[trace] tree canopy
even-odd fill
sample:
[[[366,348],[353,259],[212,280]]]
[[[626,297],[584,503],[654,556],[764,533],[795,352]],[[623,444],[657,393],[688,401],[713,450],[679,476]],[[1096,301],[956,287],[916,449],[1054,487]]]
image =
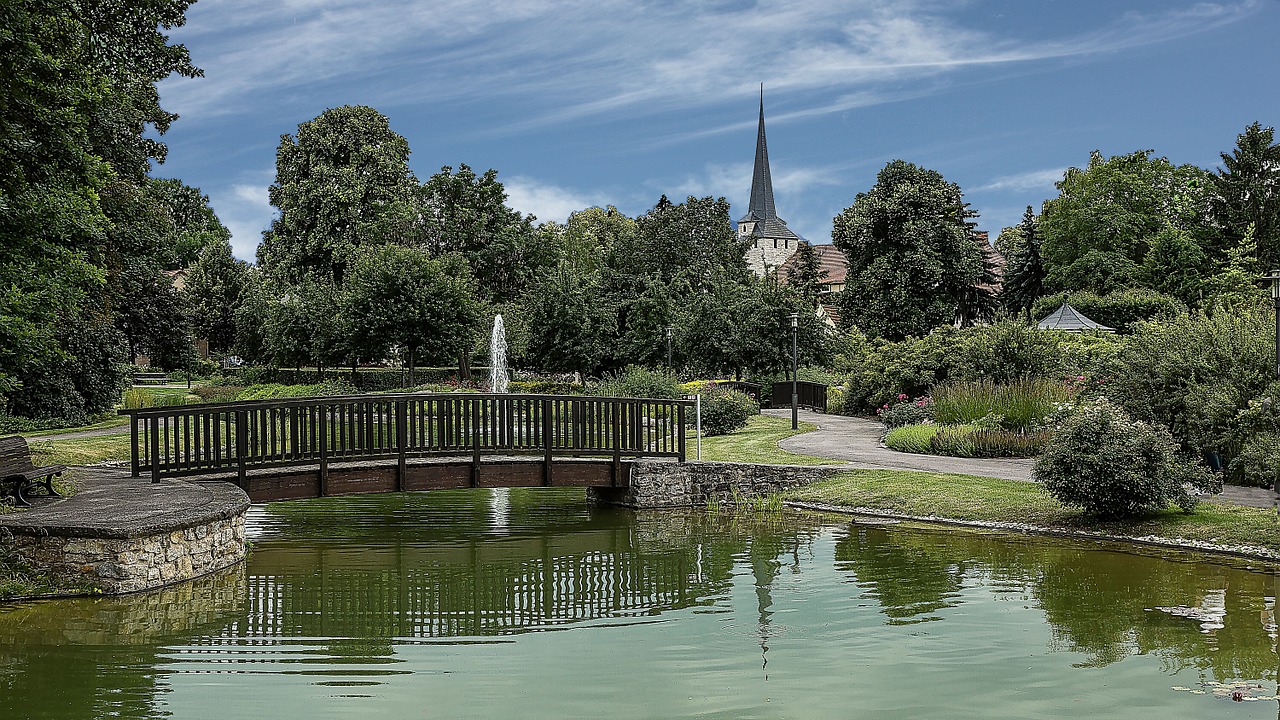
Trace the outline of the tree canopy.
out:
[[[871,190],[857,195],[853,204],[834,219],[833,242],[847,257],[849,265],[848,281],[841,299],[841,318],[869,336],[897,339],[910,335],[923,335],[936,326],[955,322],[959,316],[970,315],[970,306],[978,299],[974,292],[987,271],[982,251],[969,219],[971,215],[958,186],[945,180],[941,174],[898,159],[885,165]]]

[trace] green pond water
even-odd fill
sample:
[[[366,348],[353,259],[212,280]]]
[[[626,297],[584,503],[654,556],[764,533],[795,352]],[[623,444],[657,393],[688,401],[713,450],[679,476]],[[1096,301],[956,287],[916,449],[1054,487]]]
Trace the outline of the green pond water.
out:
[[[762,516],[632,511],[589,507],[580,491],[534,490],[386,495],[296,502],[254,508],[249,522],[255,549],[246,564],[181,586],[130,597],[46,601],[0,607],[0,718],[11,718],[1056,718],[1277,718],[1274,599],[1277,581],[1267,568],[1108,545],[787,514]]]

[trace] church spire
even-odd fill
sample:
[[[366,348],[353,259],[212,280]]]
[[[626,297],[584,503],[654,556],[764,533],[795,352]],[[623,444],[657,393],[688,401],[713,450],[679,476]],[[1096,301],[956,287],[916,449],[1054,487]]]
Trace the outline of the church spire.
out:
[[[763,83],[760,87],[760,105],[755,163],[749,207],[749,216],[759,220],[763,220],[777,217],[771,180],[766,140],[763,104]]]

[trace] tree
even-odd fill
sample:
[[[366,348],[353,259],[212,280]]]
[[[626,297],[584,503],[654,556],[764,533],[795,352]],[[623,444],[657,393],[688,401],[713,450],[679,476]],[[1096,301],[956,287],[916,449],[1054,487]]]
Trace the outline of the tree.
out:
[[[466,368],[468,356],[479,334],[482,308],[465,260],[455,254],[432,260],[422,249],[388,245],[363,251],[353,263],[343,297],[343,313],[347,317],[353,351],[365,358],[383,358],[397,347],[408,356],[411,382],[416,362],[420,360],[435,362],[457,359],[461,368]]]
[[[236,316],[246,284],[247,265],[233,257],[230,243],[224,240],[206,245],[188,271],[185,288],[192,329],[196,336],[207,339],[212,350],[227,351],[235,344]]]
[[[124,265],[119,244],[133,242],[130,233],[117,231],[133,219],[134,200],[153,161],[162,162],[166,148],[145,130],[163,134],[176,116],[160,108],[155,83],[171,74],[199,76],[182,45],[169,45],[164,30],[182,25],[190,0],[158,0],[141,4],[91,2],[71,5],[55,0],[0,4],[0,85],[4,99],[0,117],[0,247],[0,289],[0,389],[11,411],[44,416],[100,412],[111,405],[124,372],[113,364],[123,359],[118,333],[112,329],[112,299],[120,289],[114,278]]]
[[[287,283],[298,283],[304,278],[341,285],[346,268],[362,248],[394,241],[413,242],[419,235],[418,182],[408,167],[409,145],[404,138],[390,129],[389,119],[367,106],[345,106],[327,110],[317,117],[300,125],[295,136],[283,135],[277,150],[276,180],[269,190],[270,202],[280,213],[266,232],[258,252],[259,263],[270,274]]]
[[[1059,196],[1044,203],[1040,220],[1047,285],[1054,289],[1087,290],[1102,294],[1120,289],[1145,286],[1150,275],[1142,271],[1155,238],[1166,228],[1184,232],[1198,247],[1211,247],[1217,242],[1216,235],[1206,222],[1208,173],[1192,165],[1175,166],[1164,158],[1152,158],[1150,149],[1104,159],[1096,150],[1085,169],[1070,168],[1058,184]]]
[[[1042,243],[1037,220],[1031,206],[1027,206],[1023,218],[1012,235],[1017,238],[1008,245],[1009,254],[1003,280],[1001,302],[1008,311],[1015,314],[1025,311],[1030,322],[1031,308],[1037,298],[1043,294],[1044,270],[1040,252]]]
[[[936,326],[955,322],[966,304],[974,304],[974,290],[985,277],[985,260],[968,218],[972,217],[958,186],[945,180],[941,174],[897,159],[881,170],[871,191],[857,194],[854,204],[834,219],[833,242],[849,260],[848,284],[841,296],[841,318],[870,336],[897,339],[910,335],[923,335]]]
[[[158,199],[168,215],[173,237],[164,258],[165,268],[173,270],[192,267],[207,246],[230,245],[231,235],[210,206],[208,197],[197,188],[188,186],[176,179],[162,178],[150,178],[147,184],[148,194]]]
[[[554,263],[542,253],[533,229],[533,216],[526,216],[506,206],[506,193],[493,168],[478,176],[464,163],[455,172],[449,165],[428,179],[421,189],[421,200],[425,221],[423,243],[434,257],[456,252],[466,259],[480,291],[487,300],[504,302],[518,296],[539,270]]]
[[[616,355],[617,329],[617,313],[605,295],[602,281],[598,273],[593,273],[567,264],[558,270],[546,275],[532,286],[522,299],[528,330],[528,342],[524,353],[532,367],[545,372],[561,372],[570,370],[586,374],[597,374],[603,371]]]
[[[815,250],[812,245],[807,242],[800,242],[797,247],[795,264],[789,267],[787,280],[788,284],[803,300],[805,304],[812,310],[816,310],[820,301],[821,291],[828,275],[827,271],[822,269]]]
[[[1274,143],[1274,129],[1254,122],[1237,139],[1236,147],[1230,154],[1222,153],[1223,167],[1212,176],[1213,197],[1212,206],[1215,218],[1226,230],[1231,240],[1242,239],[1250,225],[1254,230],[1254,239],[1257,245],[1257,258],[1268,268],[1280,266],[1280,144]]]

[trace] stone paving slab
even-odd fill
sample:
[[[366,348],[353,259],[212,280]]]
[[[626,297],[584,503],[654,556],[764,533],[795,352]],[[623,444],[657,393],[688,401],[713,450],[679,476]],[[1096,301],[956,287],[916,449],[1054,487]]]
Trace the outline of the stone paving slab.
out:
[[[238,486],[224,482],[200,483],[166,479],[154,485],[146,477],[132,478],[127,469],[97,467],[73,468],[79,485],[77,494],[67,499],[32,497],[34,508],[0,515],[0,527],[22,535],[52,535],[68,537],[133,538],[180,530],[234,517],[245,511],[250,500]]]

